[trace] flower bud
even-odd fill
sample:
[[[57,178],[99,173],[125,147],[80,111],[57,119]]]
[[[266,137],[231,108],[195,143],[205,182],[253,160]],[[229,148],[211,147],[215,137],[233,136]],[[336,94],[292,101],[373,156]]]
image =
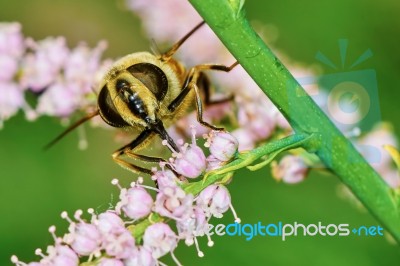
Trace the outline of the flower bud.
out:
[[[171,252],[176,248],[177,244],[177,237],[176,235],[167,224],[163,223],[156,223],[149,226],[146,230],[143,236],[143,246],[149,250],[150,250],[152,254],[155,259],[159,258],[163,256],[169,252]]]
[[[78,265],[79,261],[78,255],[70,248],[69,247],[64,245],[56,244],[56,246],[50,246],[47,248],[47,252],[49,255],[45,257],[40,261],[41,265],[56,265],[65,266],[74,265]]]
[[[124,229],[126,230],[115,233],[111,233],[107,235],[107,236],[103,241],[103,247],[108,255],[114,257],[118,259],[125,259],[131,256],[133,253],[135,249],[135,240],[131,233],[128,230]]]
[[[194,206],[192,214],[189,218],[178,221],[177,222],[177,227],[179,235],[179,237],[185,239],[185,244],[189,245],[193,244],[194,240],[194,237],[198,236],[202,236],[207,233],[208,233],[208,225],[207,218],[203,209],[198,206]]]
[[[154,258],[149,250],[143,247],[137,247],[139,248],[135,249],[134,254],[130,257],[128,259],[124,260],[124,265],[127,266],[155,266],[158,264]]]
[[[140,219],[150,214],[153,203],[153,200],[151,196],[145,189],[141,187],[136,186],[127,190],[122,188],[120,196],[121,201],[117,203],[116,210],[119,214],[121,209],[129,218],[136,219]]]
[[[196,178],[202,174],[206,168],[206,158],[201,148],[197,146],[192,144],[186,150],[179,154],[178,158],[174,162],[174,166],[176,171],[184,176],[188,178]]]
[[[68,244],[77,254],[84,256],[88,256],[93,254],[99,251],[99,247],[102,239],[100,232],[95,225],[87,223],[80,218],[82,210],[76,211],[74,217],[80,222],[76,223],[74,222],[68,217],[67,212],[63,212],[61,215],[62,218],[67,220],[70,224],[69,229],[68,227],[69,233],[64,236],[64,242]]]
[[[176,182],[176,177],[174,173],[171,170],[165,169],[162,170],[153,172],[152,179],[156,181],[159,189],[161,190],[166,187],[173,187],[177,185]]]
[[[227,161],[231,160],[235,153],[237,152],[239,143],[238,142],[236,138],[232,135],[226,132],[220,132],[212,131],[209,135],[208,142],[207,140],[206,146],[208,146],[211,154],[216,158],[221,161]]]
[[[86,256],[91,254],[95,252],[98,248],[101,240],[101,236],[100,233],[94,225],[85,223],[77,223],[72,242],[71,241],[70,245],[73,250],[80,255]]]
[[[207,161],[207,165],[206,172],[211,171],[219,168],[227,162],[225,162],[220,160],[215,157],[215,156],[211,154],[211,155],[208,156],[206,160]]]
[[[123,220],[117,215],[114,212],[108,211],[107,212],[101,213],[98,217],[96,221],[97,228],[98,228],[100,232],[104,235],[110,234],[116,232],[120,232],[124,230],[125,230],[125,228]]]
[[[6,54],[2,55],[1,53],[0,55],[0,69],[2,69],[2,71],[0,73],[0,82],[8,82],[12,80],[18,69],[18,61],[11,56]]]
[[[102,258],[97,265],[100,266],[124,266],[124,264],[121,260],[109,258]]]
[[[198,197],[196,202],[198,206],[202,208],[205,212],[208,217],[213,216],[217,218],[221,218],[223,213],[229,209],[231,201],[230,195],[228,191],[225,186],[219,185],[210,185],[201,192]]]

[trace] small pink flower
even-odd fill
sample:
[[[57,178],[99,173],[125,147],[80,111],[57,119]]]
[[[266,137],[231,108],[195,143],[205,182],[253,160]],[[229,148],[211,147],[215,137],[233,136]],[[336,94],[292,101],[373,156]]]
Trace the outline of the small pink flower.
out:
[[[179,221],[177,221],[177,227],[179,235],[180,238],[184,238],[187,245],[189,245],[193,244],[194,238],[194,237],[201,236],[208,233],[208,224],[206,215],[203,209],[198,206],[194,206],[192,214],[190,218]]]
[[[198,206],[202,208],[206,214],[207,218],[213,216],[217,218],[221,218],[223,213],[227,211],[230,207],[231,201],[230,195],[228,191],[225,186],[219,185],[210,185],[201,192],[198,197],[196,202]]]
[[[77,223],[73,222],[68,216],[66,212],[61,213],[63,218],[70,222],[69,233],[64,236],[64,242],[70,245],[73,250],[80,255],[87,256],[95,253],[99,251],[101,241],[102,237],[99,231],[95,225],[84,222],[80,217],[83,211],[78,210],[74,216],[79,222]]]
[[[198,236],[202,236],[206,235],[208,239],[208,246],[210,247],[214,245],[214,243],[211,238],[209,231],[208,217],[202,208],[198,206],[193,206],[193,213],[190,218],[181,221],[177,221],[177,227],[180,238],[185,239],[185,244],[189,246],[194,244],[197,251],[198,257],[203,257],[204,253],[200,249],[197,239]]]
[[[117,215],[114,212],[108,211],[107,212],[101,213],[95,221],[95,224],[103,236],[105,235],[112,234],[116,232],[120,232],[125,230],[125,226],[123,220]]]
[[[25,49],[23,36],[21,30],[21,24],[14,22],[9,23],[0,23],[0,54],[6,54],[16,58],[20,57],[23,53]]]
[[[0,123],[5,120],[16,114],[20,108],[24,105],[25,102],[23,92],[22,90],[17,84],[13,83],[6,83],[0,82]]]
[[[194,146],[190,145],[186,151],[182,152],[181,156],[177,158],[174,162],[175,170],[180,174],[186,177],[191,178],[196,178],[203,173],[206,168],[206,158],[202,150],[198,146]]]
[[[166,187],[173,187],[177,185],[176,180],[177,179],[175,175],[172,171],[167,169],[165,169],[158,171],[154,171],[153,176],[152,174],[152,179],[157,182],[158,188],[161,190]]]
[[[301,157],[292,155],[286,155],[280,160],[279,164],[275,162],[272,163],[272,174],[275,179],[279,181],[281,180],[287,183],[292,184],[300,182],[304,180],[309,170],[303,159]]]
[[[149,226],[146,230],[143,236],[143,246],[149,250],[152,254],[153,258],[159,258],[163,256],[169,252],[171,252],[176,248],[177,244],[177,237],[176,235],[167,224],[163,223],[156,223]]]
[[[74,251],[81,255],[89,255],[97,250],[101,240],[100,234],[95,226],[91,224],[84,223],[80,223],[76,225],[72,242],[70,244]]]
[[[193,126],[192,128],[192,143],[183,145],[180,153],[176,154],[176,158],[173,162],[173,165],[176,171],[177,172],[188,178],[196,178],[204,172],[206,168],[206,158],[201,148],[197,146],[196,141],[196,132]]]
[[[65,266],[74,266],[79,265],[79,258],[77,254],[69,247],[61,244],[63,239],[56,237],[55,233],[56,227],[52,225],[49,229],[49,231],[52,235],[55,242],[55,246],[51,245],[47,247],[47,255],[43,254],[41,249],[36,249],[35,254],[43,258],[38,262],[32,262],[28,264],[22,262],[18,260],[18,259],[15,255],[11,257],[11,261],[18,266],[46,266],[50,265]]]
[[[174,219],[179,219],[177,220],[185,219],[191,215],[193,199],[193,195],[189,194],[188,196],[178,185],[173,187],[164,187],[157,195],[155,206],[155,211],[161,215],[167,217]]]
[[[140,219],[150,214],[153,204],[153,200],[149,193],[143,188],[138,186],[135,186],[128,189],[121,189],[120,197],[120,201],[116,204],[116,211],[119,215],[121,213],[121,209],[125,214],[125,215],[132,219]]]
[[[124,266],[124,264],[121,260],[117,259],[107,258],[102,258],[97,265],[98,266]]]
[[[108,234],[104,237],[102,245],[108,255],[114,257],[118,259],[125,259],[131,256],[135,249],[135,239],[129,231],[125,229],[124,231],[114,232]]]
[[[227,161],[231,160],[234,155],[237,151],[238,149],[238,145],[239,145],[237,140],[234,136],[229,133],[225,132],[221,132],[213,131],[208,135],[208,139],[205,145],[207,147],[209,147],[210,153],[216,158],[221,161]]]
[[[222,165],[226,163],[227,162],[222,161],[218,159],[213,155],[209,155],[206,160],[207,162],[207,166],[206,170],[207,172],[210,171],[220,168]]]
[[[44,258],[40,261],[41,265],[51,265],[68,266],[77,265],[79,264],[79,260],[78,256],[72,249],[67,246],[58,244],[54,248],[53,246],[49,246],[47,250],[48,256]]]
[[[0,82],[8,82],[12,80],[16,73],[18,69],[18,62],[16,59],[9,55],[5,54],[4,55],[0,53],[0,70],[1,68],[0,75]]]
[[[124,265],[127,266],[155,266],[158,264],[154,258],[149,250],[143,247],[139,247],[134,251],[133,255],[128,258],[129,259],[124,260]]]
[[[39,262],[35,262],[25,263],[19,260],[17,256],[13,255],[12,257],[11,255],[11,262],[17,266],[42,266],[44,265]]]

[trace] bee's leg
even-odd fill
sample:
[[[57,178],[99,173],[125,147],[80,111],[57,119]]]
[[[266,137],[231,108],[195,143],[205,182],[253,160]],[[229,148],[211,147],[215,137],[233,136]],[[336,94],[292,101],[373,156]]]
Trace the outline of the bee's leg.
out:
[[[130,151],[125,151],[124,154],[130,158],[136,159],[148,162],[158,163],[162,162],[166,162],[166,160],[162,158],[149,156],[142,155],[134,153]],[[169,164],[166,164],[165,167],[166,167],[174,173],[177,178],[181,179],[181,175],[174,170]],[[146,172],[144,173],[153,174],[153,173],[151,170],[150,172]],[[144,169],[148,171],[150,170],[143,168]],[[137,167],[136,165],[135,167]],[[139,168],[141,168],[140,166]]]
[[[202,72],[201,72],[197,83],[200,90],[201,91],[203,91],[204,95],[204,102],[205,106],[209,106],[221,104],[225,103],[230,102],[234,99],[234,95],[232,93],[228,96],[221,99],[216,100],[212,100],[211,97],[211,84],[209,78]]]
[[[236,62],[231,65],[232,66],[228,66],[217,64],[206,64],[198,65],[194,67],[192,67],[198,71],[207,70],[214,70],[226,72],[230,72],[233,68],[237,66],[239,63],[237,60]]]
[[[161,55],[161,60],[164,61],[168,61],[177,51],[184,42],[195,32],[202,26],[205,24],[205,21],[203,21],[196,26],[188,33],[170,48],[168,51]]]
[[[133,151],[138,148],[142,144],[155,134],[149,130],[144,130],[139,136],[130,143],[115,151],[112,155],[113,160],[123,167],[127,169],[136,173],[141,173],[152,174],[151,170],[138,166],[128,162],[120,158],[123,154],[131,158],[137,159],[148,162],[156,162],[165,161],[161,158],[153,157],[137,154]]]
[[[200,124],[214,130],[221,131],[225,128],[214,127],[216,126],[211,125],[203,120],[203,108],[202,101],[199,89],[197,83],[201,74],[201,71],[206,70],[215,70],[227,72],[231,71],[234,67],[238,65],[238,62],[236,62],[230,66],[221,65],[213,64],[209,64],[199,65],[192,68],[189,72],[185,81],[182,89],[180,93],[170,104],[168,108],[171,112],[175,111],[183,101],[191,90],[195,90],[195,96],[197,112],[197,119]]]

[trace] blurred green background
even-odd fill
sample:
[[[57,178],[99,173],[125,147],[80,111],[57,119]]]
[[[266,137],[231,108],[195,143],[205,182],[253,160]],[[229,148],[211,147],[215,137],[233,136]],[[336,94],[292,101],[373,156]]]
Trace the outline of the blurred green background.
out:
[[[41,147],[62,130],[59,121],[44,117],[33,123],[27,122],[21,114],[7,121],[0,134],[0,265],[10,265],[9,258],[13,253],[25,261],[35,260],[34,250],[39,247],[43,249],[53,241],[47,231],[50,225],[57,224],[58,234],[66,230],[67,225],[60,217],[60,212],[93,207],[98,210],[105,210],[112,198],[117,196],[118,191],[109,183],[116,176],[127,183],[133,176],[112,162],[110,155],[118,146],[113,140],[114,132],[86,127],[90,147],[84,151],[77,150],[77,133],[73,133],[49,151],[43,152]],[[349,39],[348,57],[351,62],[369,48],[375,54],[371,58],[356,69],[373,68],[377,74],[382,119],[393,123],[397,132],[400,132],[399,108],[400,60],[399,45],[400,25],[400,2],[395,0],[372,1],[361,0],[313,1],[309,0],[297,1],[260,1],[248,0],[245,6],[250,19],[277,26],[279,37],[275,45],[294,60],[308,64],[319,64],[315,59],[316,51],[321,51],[336,63],[340,62],[337,40],[343,38]],[[206,257],[199,259],[193,247],[180,246],[176,254],[184,265],[252,265],[260,262],[271,265],[400,265],[400,249],[382,237],[302,237],[290,238],[284,242],[277,238],[257,237],[248,242],[242,237],[214,237],[215,247],[208,248],[203,238],[200,242]],[[92,46],[104,38],[110,44],[105,56],[115,58],[134,51],[148,50],[149,42],[140,27],[140,21],[114,1],[84,0],[18,0],[10,1],[0,0],[0,21],[18,21],[22,23],[24,34],[38,40],[48,36],[66,36],[70,46],[74,46],[80,41],[86,41]],[[244,223],[255,223],[259,221],[266,223],[281,221],[288,223],[296,221],[303,223],[348,223],[353,226],[378,224],[370,214],[358,211],[347,202],[337,198],[336,188],[339,183],[336,177],[314,173],[303,183],[293,186],[277,183],[271,178],[268,169],[263,169],[255,173],[244,171],[239,172],[229,187],[235,207]],[[229,213],[221,222],[230,224],[232,217]],[[325,73],[331,73],[330,69],[321,66]]]

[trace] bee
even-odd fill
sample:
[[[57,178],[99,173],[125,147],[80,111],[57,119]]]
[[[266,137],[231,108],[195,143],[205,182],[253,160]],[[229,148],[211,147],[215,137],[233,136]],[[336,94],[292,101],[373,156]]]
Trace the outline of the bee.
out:
[[[132,159],[156,163],[165,160],[161,158],[147,156],[136,153],[144,148],[157,136],[168,143],[172,152],[179,152],[179,148],[165,130],[187,112],[190,107],[194,105],[197,112],[197,119],[200,124],[214,130],[220,131],[224,129],[210,124],[203,120],[203,97],[205,105],[209,105],[229,101],[232,97],[216,101],[210,100],[210,83],[203,70],[215,70],[227,72],[231,71],[239,63],[236,62],[230,66],[215,64],[202,64],[186,69],[182,63],[172,57],[185,41],[205,23],[203,20],[165,53],[158,55],[147,52],[138,52],[130,54],[116,61],[107,72],[102,80],[97,102],[97,110],[85,116],[73,124],[45,147],[48,148],[74,129],[83,123],[98,115],[109,125],[116,128],[133,129],[139,132],[138,136],[131,142],[117,150],[112,155],[113,160],[121,166],[134,172],[152,174],[150,170],[132,163],[121,157],[125,156]]]

